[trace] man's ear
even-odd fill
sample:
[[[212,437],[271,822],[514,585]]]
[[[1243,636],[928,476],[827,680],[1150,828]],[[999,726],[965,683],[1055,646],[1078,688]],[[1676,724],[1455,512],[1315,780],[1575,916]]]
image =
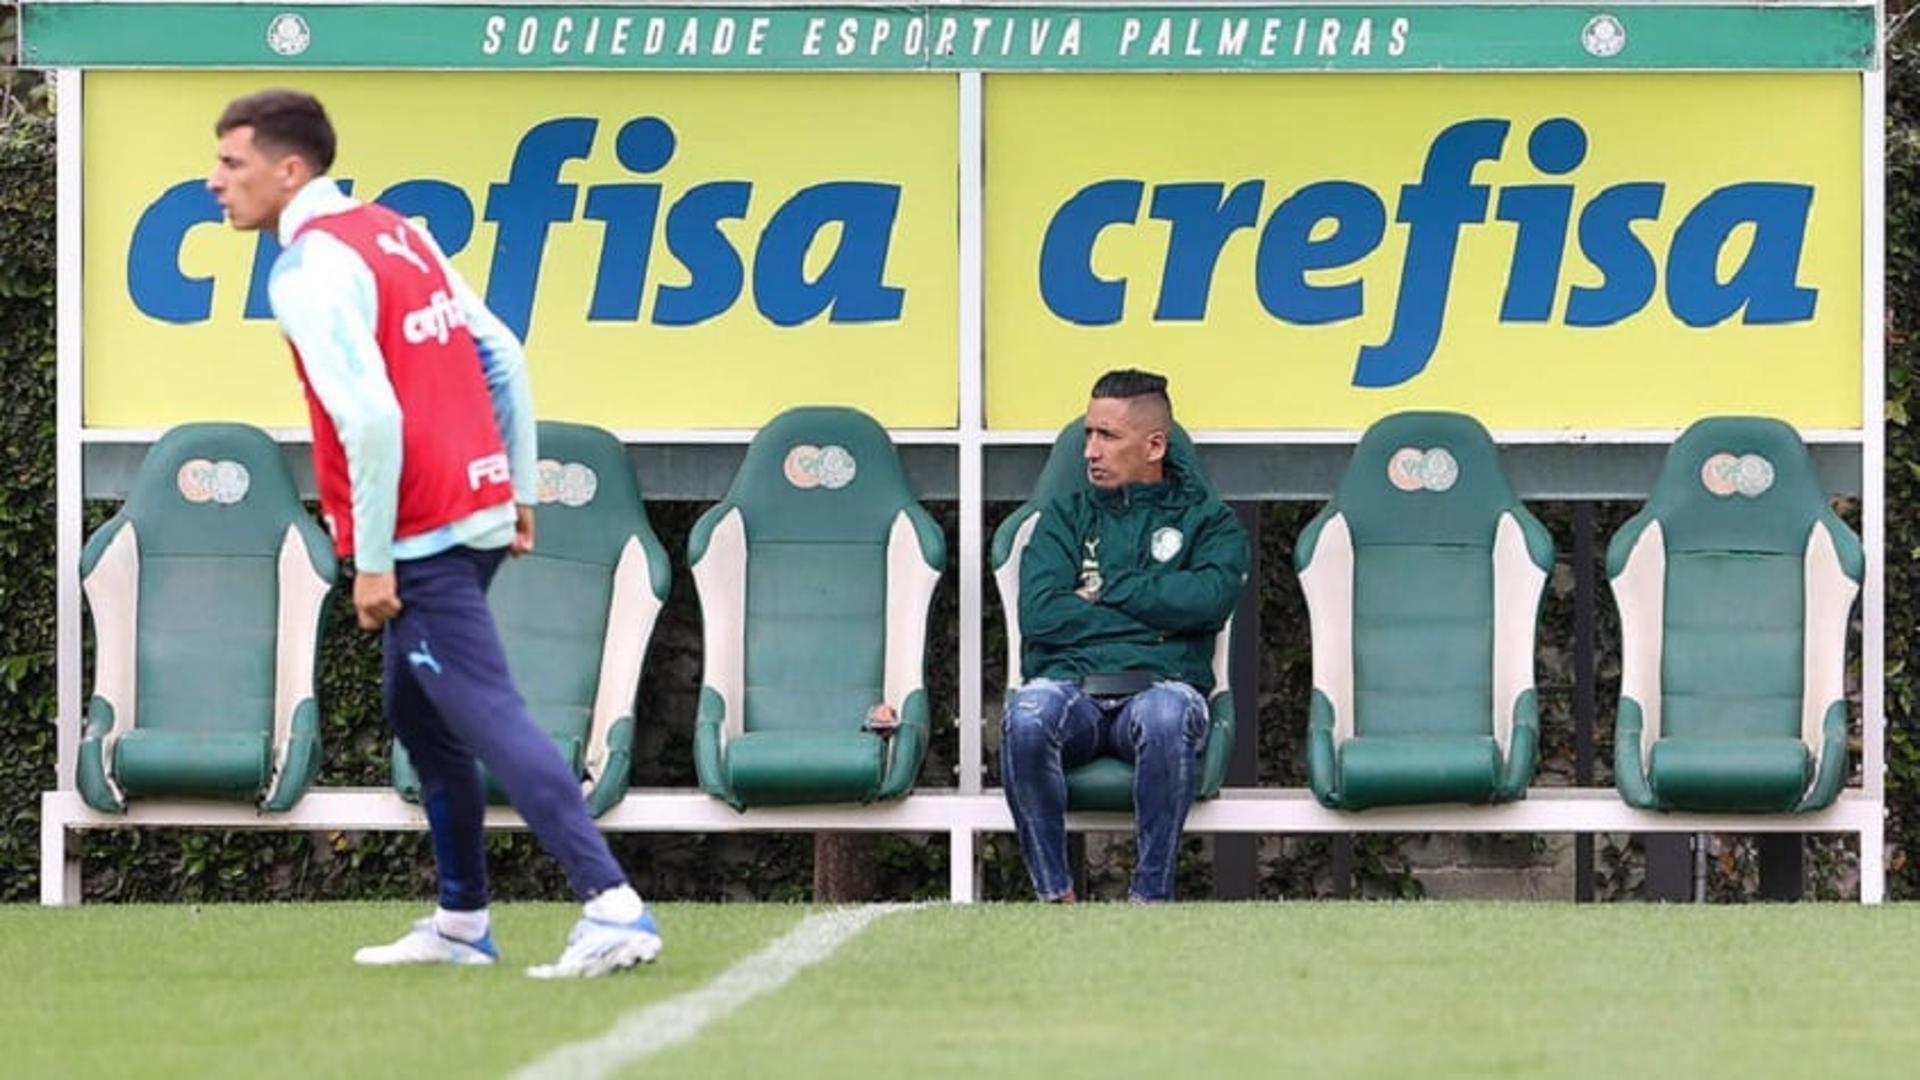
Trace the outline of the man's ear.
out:
[[[300,153],[287,153],[276,163],[275,168],[285,189],[291,191],[300,189],[315,175],[311,164]]]
[[[1167,454],[1168,446],[1168,436],[1165,430],[1157,430],[1149,434],[1147,438],[1147,459],[1151,462],[1162,462]]]

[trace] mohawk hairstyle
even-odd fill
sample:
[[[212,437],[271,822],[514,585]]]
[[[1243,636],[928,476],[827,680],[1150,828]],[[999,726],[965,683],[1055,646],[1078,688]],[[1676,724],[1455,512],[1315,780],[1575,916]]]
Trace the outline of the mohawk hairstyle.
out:
[[[1145,404],[1154,410],[1153,414],[1164,423],[1171,423],[1172,405],[1167,391],[1168,381],[1164,375],[1135,369],[1116,369],[1108,372],[1099,377],[1092,389],[1091,396],[1095,398],[1119,399],[1128,400],[1131,405]]]

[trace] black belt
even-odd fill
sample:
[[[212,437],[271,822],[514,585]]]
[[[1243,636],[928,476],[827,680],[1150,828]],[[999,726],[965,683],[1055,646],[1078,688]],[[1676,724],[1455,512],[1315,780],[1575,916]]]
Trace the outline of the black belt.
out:
[[[1120,672],[1095,672],[1085,674],[1081,680],[1081,692],[1094,697],[1126,697],[1148,690],[1157,680],[1155,673],[1144,671],[1124,671]]]

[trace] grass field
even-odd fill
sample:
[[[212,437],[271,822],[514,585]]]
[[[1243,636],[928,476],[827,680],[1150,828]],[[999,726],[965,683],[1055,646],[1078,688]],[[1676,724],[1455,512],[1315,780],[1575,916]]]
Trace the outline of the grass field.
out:
[[[1448,904],[1269,904],[1244,905],[916,908],[878,918],[821,962],[619,1075],[814,1077],[1406,1076],[1843,1077],[1920,1074],[1920,906],[1683,907]],[[567,905],[505,905],[496,910],[496,936],[508,962],[490,969],[360,970],[346,960],[356,945],[391,937],[419,912],[419,905],[346,904],[308,906],[0,908],[0,1076],[502,1077],[564,1045],[597,1037],[643,1009],[693,994],[795,927],[812,909],[761,905],[658,907],[668,946],[659,964],[598,983],[542,983],[523,977],[523,966],[551,959],[576,909]]]

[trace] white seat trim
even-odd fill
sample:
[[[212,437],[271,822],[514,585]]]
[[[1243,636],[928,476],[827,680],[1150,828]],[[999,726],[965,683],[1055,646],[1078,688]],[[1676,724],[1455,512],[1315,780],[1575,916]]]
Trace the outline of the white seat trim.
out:
[[[1312,649],[1313,687],[1327,697],[1335,712],[1333,737],[1336,747],[1354,735],[1353,595],[1354,553],[1350,530],[1343,513],[1336,513],[1327,520],[1316,539],[1313,556],[1298,578],[1308,606]]]
[[[897,513],[889,532],[886,569],[884,669],[883,700],[898,713],[903,709],[906,698],[923,687],[927,621],[933,595],[940,578],[940,569],[928,567],[911,514],[903,509]]]
[[[137,646],[141,557],[135,527],[130,520],[120,528],[82,583],[92,613],[96,645],[96,660],[93,695],[106,701],[113,709],[113,727],[102,740],[102,772],[116,801],[126,799],[115,778],[114,763],[118,740],[137,725]]]
[[[583,790],[589,791],[598,783],[609,758],[608,738],[614,722],[633,713],[647,647],[663,604],[652,592],[649,555],[638,537],[628,536],[614,570],[597,683],[585,751]]]
[[[1831,532],[1824,522],[1816,521],[1811,528],[1804,556],[1803,682],[1801,736],[1809,751],[1817,778],[1824,744],[1824,721],[1826,709],[1835,701],[1844,700],[1845,654],[1848,623],[1859,586],[1844,573]]]
[[[277,560],[277,644],[275,662],[275,693],[273,713],[273,774],[263,801],[270,801],[278,796],[290,751],[293,717],[300,703],[314,698],[313,678],[318,642],[319,617],[331,584],[314,571],[305,538],[297,526],[290,524],[284,533]]]
[[[1662,526],[1658,520],[1650,522],[1636,540],[1619,574],[1610,582],[1620,616],[1622,649],[1621,694],[1634,699],[1642,708],[1641,765],[1645,771],[1653,745],[1660,738],[1666,554]]]
[[[1504,764],[1509,755],[1516,703],[1523,694],[1534,688],[1535,638],[1538,605],[1546,580],[1546,572],[1536,565],[1528,551],[1524,531],[1514,513],[1503,511],[1497,523],[1492,553],[1493,573],[1492,733]]]
[[[691,568],[702,610],[704,671],[701,682],[719,693],[725,709],[720,744],[744,731],[743,706],[747,546],[743,515],[738,507],[732,507],[712,530],[705,553]]]
[[[1022,669],[1022,636],[1019,617],[1020,573],[1025,550],[1038,526],[1043,511],[1036,509],[1016,528],[1005,563],[993,572],[1001,601],[1008,645],[1007,672],[1007,687],[1018,687],[1025,681]]]

